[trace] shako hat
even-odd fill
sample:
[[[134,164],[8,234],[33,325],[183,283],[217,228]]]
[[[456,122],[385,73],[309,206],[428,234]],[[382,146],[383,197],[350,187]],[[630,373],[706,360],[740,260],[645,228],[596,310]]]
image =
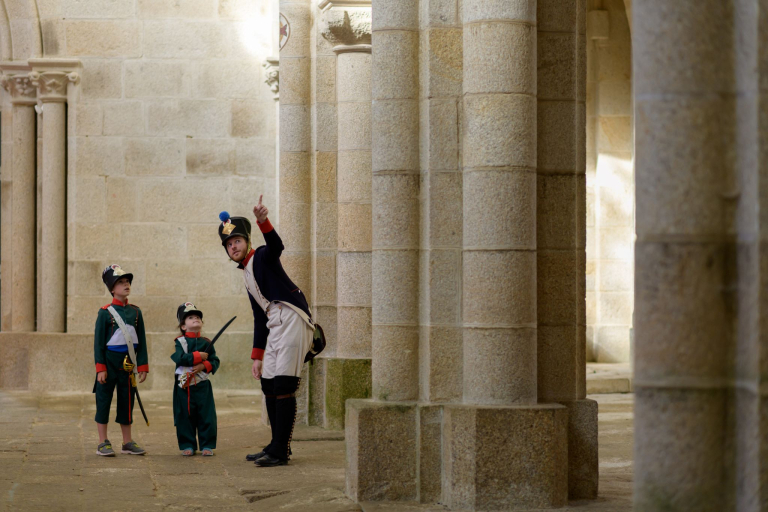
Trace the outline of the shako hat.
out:
[[[228,239],[237,236],[241,236],[245,238],[247,242],[250,242],[251,232],[251,223],[246,217],[230,217],[229,212],[223,211],[218,215],[221,222],[218,228],[218,232],[222,242],[222,246],[225,246]]]
[[[179,325],[183,324],[186,319],[186,317],[193,314],[199,316],[202,321],[203,314],[192,302],[186,302],[179,306],[177,310],[177,317]]]
[[[119,279],[123,278],[127,278],[130,284],[133,279],[133,274],[125,272],[120,266],[121,265],[113,264],[105,268],[102,274],[102,279],[107,288],[111,292],[115,284]]]

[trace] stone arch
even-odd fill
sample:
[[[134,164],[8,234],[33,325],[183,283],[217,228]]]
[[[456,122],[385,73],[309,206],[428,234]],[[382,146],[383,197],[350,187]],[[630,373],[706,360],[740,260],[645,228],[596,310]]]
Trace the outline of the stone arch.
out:
[[[634,155],[632,76],[632,48],[628,10],[631,6],[631,0],[603,0],[591,4],[588,34],[587,163],[587,189],[588,211],[587,250],[587,358],[600,362],[628,362],[630,358],[633,303],[634,237]]]
[[[0,44],[2,44],[3,60],[24,60],[43,56],[42,49],[42,40],[38,8],[35,0],[3,0],[4,20],[0,20],[0,28],[8,35],[0,39]]]

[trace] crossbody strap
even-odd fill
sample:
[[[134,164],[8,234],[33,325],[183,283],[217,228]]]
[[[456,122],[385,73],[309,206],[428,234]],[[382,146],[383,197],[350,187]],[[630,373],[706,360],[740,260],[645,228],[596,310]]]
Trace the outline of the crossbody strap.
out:
[[[129,354],[130,357],[134,365],[133,370],[134,374],[138,373],[137,368],[138,364],[133,344],[133,338],[125,323],[114,307],[110,305],[107,309],[113,317],[121,330],[125,339]]]
[[[278,301],[282,304],[287,306],[297,313],[308,326],[313,330],[315,329],[315,324],[311,319],[303,310],[292,304],[288,302],[282,301]]]

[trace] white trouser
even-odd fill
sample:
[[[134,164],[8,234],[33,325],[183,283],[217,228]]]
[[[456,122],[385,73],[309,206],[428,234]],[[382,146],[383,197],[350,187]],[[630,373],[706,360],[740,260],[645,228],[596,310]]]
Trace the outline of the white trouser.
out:
[[[305,356],[310,349],[314,332],[304,320],[291,308],[278,302],[271,302],[268,307],[266,313],[268,318],[267,326],[270,330],[263,358],[262,377],[269,379],[279,376],[300,376]]]

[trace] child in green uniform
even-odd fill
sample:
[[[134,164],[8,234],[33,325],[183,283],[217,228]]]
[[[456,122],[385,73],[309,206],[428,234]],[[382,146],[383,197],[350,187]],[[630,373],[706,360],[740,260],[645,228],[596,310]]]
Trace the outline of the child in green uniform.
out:
[[[132,343],[137,361],[127,361],[136,364],[140,382],[144,381],[148,372],[148,357],[143,318],[140,309],[128,302],[133,275],[122,270],[119,265],[110,265],[102,272],[102,279],[113,297],[112,302],[104,306],[99,310],[95,327],[94,350],[97,376],[93,391],[96,396],[96,420],[100,441],[96,454],[104,456],[116,456],[107,437],[107,431],[109,412],[114,391],[117,386],[117,409],[116,420],[121,426],[123,440],[122,453],[142,455],[146,452],[132,440],[131,431],[135,394],[132,390],[129,378],[131,373],[126,370],[124,364],[129,353],[127,343]],[[127,341],[122,330],[113,315],[118,315],[124,323],[132,339]]]
[[[198,447],[197,436],[203,456],[212,456],[217,442],[217,419],[213,394],[209,376],[215,373],[219,367],[220,361],[210,340],[201,336],[203,314],[190,301],[178,307],[177,317],[182,335],[175,340],[175,353],[170,357],[176,364],[176,375],[173,399],[174,421],[177,431],[178,445],[184,456],[192,456]]]

